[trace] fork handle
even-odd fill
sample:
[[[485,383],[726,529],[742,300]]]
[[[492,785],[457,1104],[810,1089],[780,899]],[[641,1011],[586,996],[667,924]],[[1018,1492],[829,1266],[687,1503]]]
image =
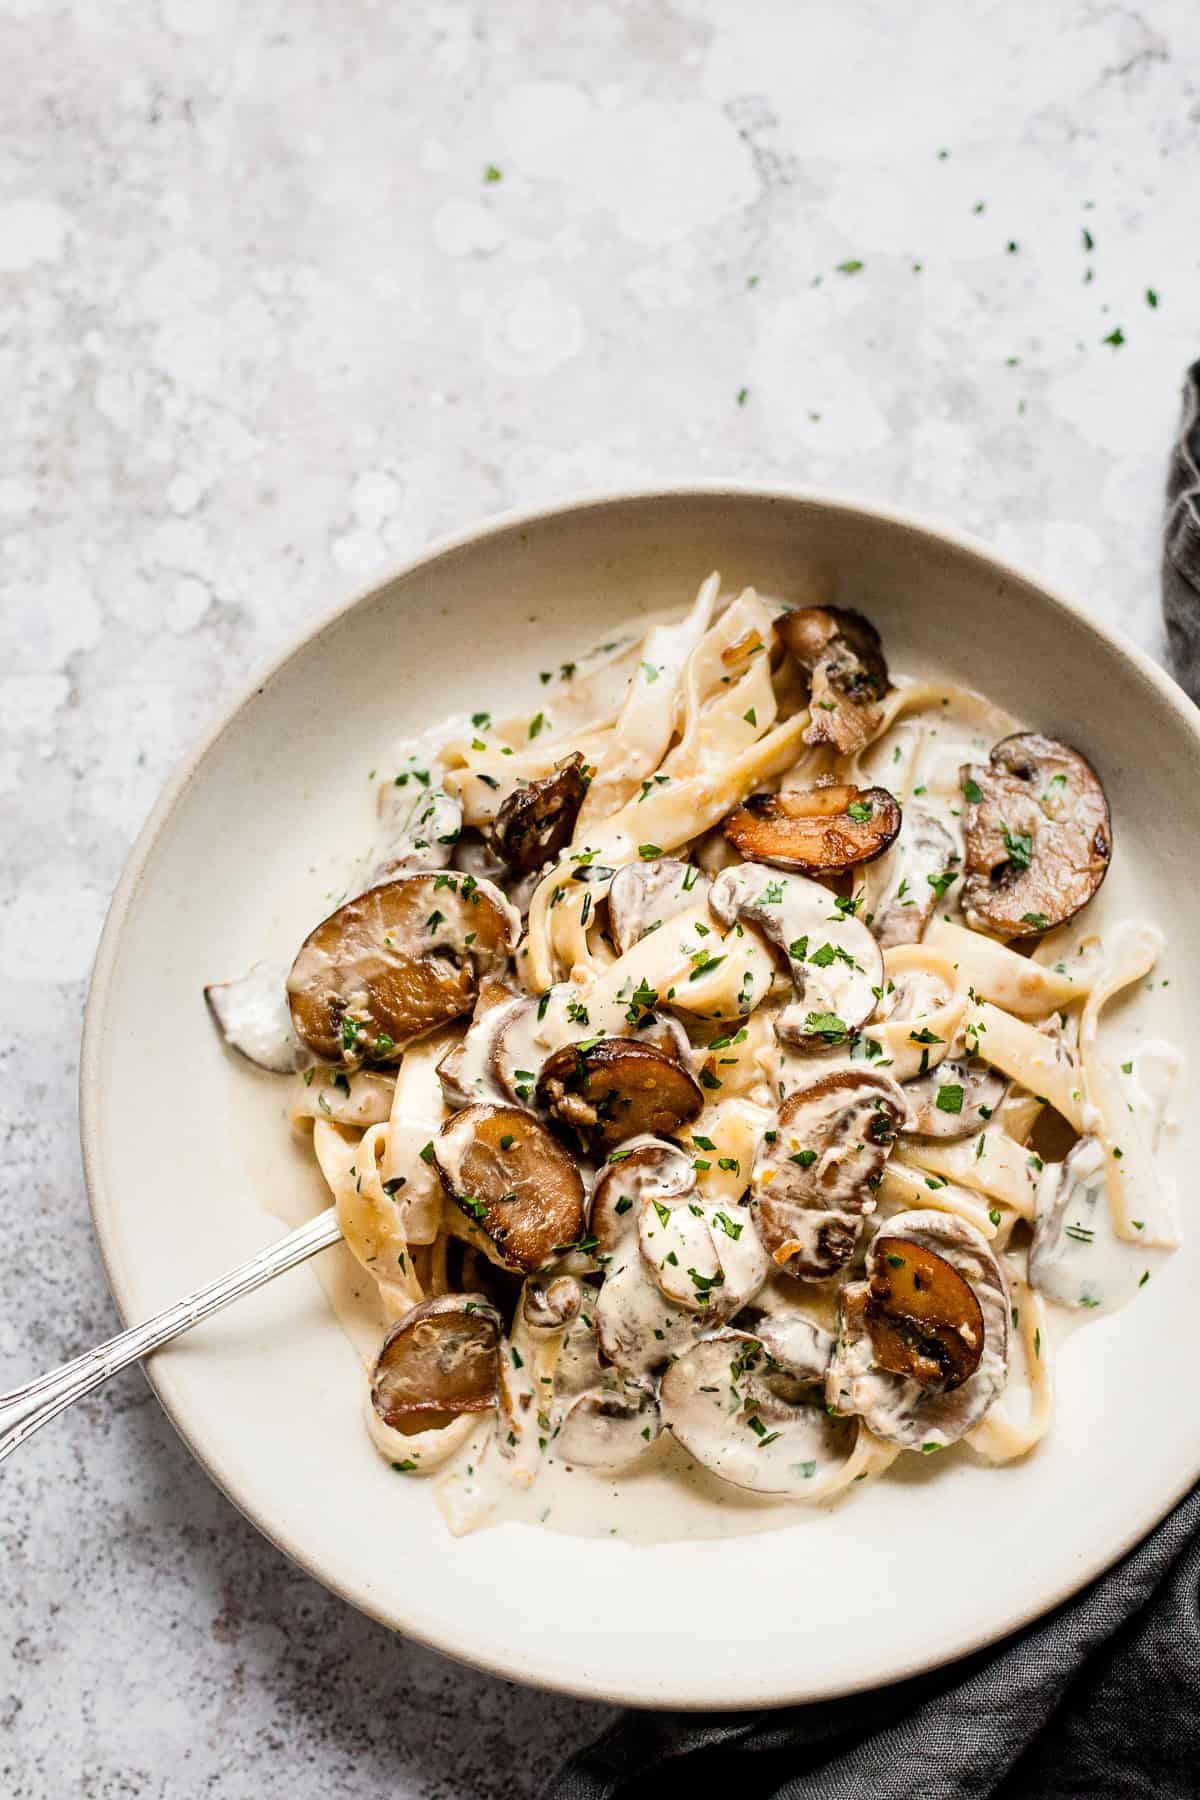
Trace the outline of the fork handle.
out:
[[[335,1209],[331,1207],[224,1276],[200,1288],[143,1322],[24,1386],[0,1396],[0,1462],[43,1425],[119,1371],[191,1329],[203,1319],[339,1240],[341,1233]]]

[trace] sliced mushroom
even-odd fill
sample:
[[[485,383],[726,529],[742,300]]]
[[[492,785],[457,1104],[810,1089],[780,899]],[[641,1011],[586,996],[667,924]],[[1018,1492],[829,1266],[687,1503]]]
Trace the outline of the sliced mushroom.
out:
[[[1008,1372],[1009,1295],[1002,1268],[980,1232],[960,1217],[928,1209],[894,1215],[869,1247],[865,1281],[848,1283],[841,1291],[838,1343],[826,1379],[826,1402],[840,1414],[858,1414],[876,1436],[907,1449],[936,1450],[956,1441],[978,1423],[1003,1388]]]
[[[1032,732],[1008,737],[993,747],[988,764],[965,764],[960,772],[967,803],[964,819],[966,876],[962,897],[965,917],[971,926],[1009,939],[1033,936],[1070,920],[1093,897],[1107,872],[1112,852],[1111,820],[1103,786],[1083,755],[1056,740]]]
[[[809,874],[833,873],[874,860],[888,849],[901,829],[901,810],[893,795],[881,787],[863,789],[842,783],[805,790],[783,790],[773,794],[754,795],[727,817],[724,833],[748,859]]]
[[[452,851],[451,865],[455,870],[472,876],[477,880],[499,881],[505,877],[505,866],[502,860],[495,852],[480,830],[467,826],[462,831]]]
[[[622,1148],[597,1181],[590,1224],[607,1274],[594,1310],[600,1344],[608,1361],[635,1376],[655,1371],[707,1329],[751,1303],[767,1276],[768,1264],[749,1208],[734,1202],[701,1203],[691,1160],[675,1146],[645,1136]]]
[[[779,1367],[759,1336],[741,1330],[722,1330],[702,1340],[668,1368],[661,1382],[664,1423],[688,1453],[715,1475],[740,1487],[759,1492],[813,1497],[834,1483],[854,1449],[856,1434],[852,1421],[828,1415],[820,1389]]]
[[[204,989],[205,1000],[226,1043],[250,1062],[273,1073],[290,1073],[303,1067],[311,1059],[295,1033],[287,997],[286,972],[282,966],[266,960],[254,964],[243,977],[224,983],[207,985]]]
[[[309,934],[292,965],[287,984],[292,1019],[298,1036],[319,1058],[347,1066],[396,1061],[408,1042],[470,1010],[479,975],[501,969],[515,945],[520,920],[498,889],[467,876],[423,873],[401,877],[373,888],[342,906]]]
[[[959,860],[953,836],[930,811],[916,805],[905,808],[902,829],[891,853],[887,869],[896,868],[885,897],[876,908],[872,928],[880,946],[889,947],[919,942]]]
[[[754,1308],[746,1308],[738,1322],[761,1342],[773,1361],[786,1373],[806,1383],[822,1384],[835,1347],[835,1337],[801,1313],[792,1309],[757,1313]]]
[[[543,1269],[557,1253],[582,1240],[584,1187],[574,1160],[539,1120],[521,1108],[479,1103],[462,1110],[446,1122],[432,1144],[432,1153],[445,1189],[491,1243],[504,1266],[532,1273]]]
[[[757,1154],[753,1175],[761,1239],[777,1265],[788,1274],[800,1279],[822,1279],[845,1267],[857,1245],[865,1215],[874,1209],[874,1190],[908,1111],[901,1088],[886,1074],[855,1067],[826,1074],[790,1095],[779,1110],[777,1129],[766,1134]]]
[[[606,1038],[563,1047],[544,1063],[537,1085],[537,1101],[571,1130],[592,1151],[603,1154],[641,1133],[670,1134],[695,1117],[703,1107],[703,1093],[698,1083],[673,1055],[644,1039]]]
[[[501,804],[492,827],[491,842],[513,875],[528,875],[558,857],[570,842],[587,787],[582,753],[576,752],[556,764],[554,772],[513,791]]]
[[[380,787],[379,808],[383,831],[365,888],[381,885],[399,872],[435,871],[447,867],[462,829],[462,805],[440,788],[418,789],[415,799],[407,788],[391,782]]]
[[[481,1294],[444,1294],[417,1305],[387,1332],[371,1376],[371,1401],[382,1423],[399,1431],[425,1431],[459,1414],[485,1411],[497,1403],[498,1347],[503,1327],[499,1314]]]
[[[696,1187],[696,1175],[691,1158],[676,1145],[649,1134],[629,1141],[614,1153],[599,1174],[594,1187],[588,1223],[590,1234],[596,1238],[599,1253],[611,1255],[620,1239],[635,1232],[642,1203],[647,1199],[668,1203],[691,1195]]]
[[[993,1115],[1003,1100],[1007,1089],[1007,1080],[980,1058],[947,1058],[922,1077],[904,1084],[903,1090],[909,1109],[909,1122],[904,1129],[924,1137],[955,1140],[976,1133]]]
[[[889,676],[878,633],[868,619],[856,611],[832,606],[802,608],[779,616],[775,628],[784,646],[809,678],[811,718],[803,736],[809,745],[830,744],[840,755],[850,755],[861,749],[878,728],[881,716],[878,703],[889,687]]]
[[[570,1403],[553,1444],[555,1460],[570,1465],[611,1469],[623,1466],[641,1456],[662,1431],[662,1418],[658,1398],[649,1384],[627,1379],[619,1385],[586,1391]]]
[[[495,1074],[494,1059],[496,1041],[505,1024],[527,1002],[505,984],[491,977],[484,977],[480,982],[472,1021],[464,1037],[447,1051],[436,1067],[447,1105],[459,1110],[479,1100],[502,1099],[506,1096]]]
[[[583,1286],[575,1276],[557,1275],[552,1277],[529,1277],[523,1286],[521,1304],[525,1325],[533,1334],[561,1332],[579,1315],[583,1299]]]
[[[1102,1253],[1112,1231],[1106,1184],[1107,1160],[1103,1144],[1094,1135],[1080,1138],[1062,1162],[1046,1161],[1038,1183],[1036,1221],[1028,1261],[1029,1283],[1064,1306],[1093,1308],[1112,1297],[1103,1290],[1102,1279],[1112,1264]]]
[[[780,1013],[775,1028],[780,1039],[806,1049],[845,1042],[873,1013],[883,981],[883,953],[865,925],[824,886],[802,875],[781,875],[759,864],[749,862],[727,870],[715,879],[709,899],[713,916],[726,926],[738,918],[760,930],[786,954],[797,999]]]
[[[610,928],[613,942],[619,954],[624,955],[646,934],[703,899],[709,885],[708,879],[692,864],[669,857],[625,865],[618,870],[610,886],[608,895]]]
[[[982,1354],[984,1331],[982,1310],[971,1286],[945,1258],[923,1244],[882,1232],[872,1246],[872,1272],[864,1310],[876,1366],[913,1379],[928,1390],[948,1393],[961,1386],[978,1367]]]

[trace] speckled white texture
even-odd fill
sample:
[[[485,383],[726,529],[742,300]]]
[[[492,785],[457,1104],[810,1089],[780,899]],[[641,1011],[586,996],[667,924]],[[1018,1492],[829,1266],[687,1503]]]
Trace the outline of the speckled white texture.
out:
[[[74,1068],[86,978],[106,904],[135,831],[176,758],[256,661],[348,587],[478,515],[599,485],[727,474],[857,490],[951,518],[1070,588],[1157,653],[1157,532],[1163,469],[1182,366],[1200,352],[1200,11],[1188,0],[1143,9],[1046,1],[596,0],[585,2],[164,0],[160,7],[0,0],[0,983],[6,1251],[0,1282],[0,1386],[102,1337],[115,1322],[90,1235],[76,1143]],[[128,1375],[41,1436],[2,1472],[0,1788],[11,1800],[531,1795],[565,1749],[600,1727],[605,1709],[522,1693],[391,1639],[296,1571],[239,1518],[191,1463],[137,1375]]]

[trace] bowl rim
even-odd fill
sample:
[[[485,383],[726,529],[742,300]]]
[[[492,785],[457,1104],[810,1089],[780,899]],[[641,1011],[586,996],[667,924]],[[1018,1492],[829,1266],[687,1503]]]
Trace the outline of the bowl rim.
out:
[[[989,570],[1035,591],[1039,599],[1083,628],[1132,665],[1200,744],[1200,710],[1167,672],[1138,644],[1027,566],[940,517],[849,493],[817,487],[714,478],[590,490],[546,504],[503,510],[467,527],[437,537],[413,556],[384,570],[301,625],[221,704],[200,736],[174,767],[134,840],[107,910],[96,952],[84,1010],[79,1069],[79,1126],[83,1170],[94,1231],[106,1279],[123,1326],[134,1322],[130,1276],[118,1248],[113,1198],[104,1179],[100,1149],[107,1016],[122,930],[159,837],[179,806],[208,753],[233,726],[251,700],[298,656],[350,614],[402,579],[491,539],[579,514],[681,501],[747,501],[811,507],[900,528],[941,543]],[[166,1366],[157,1371],[151,1358],[141,1365],[149,1386],[181,1439],[215,1485],[270,1543],[333,1593],[390,1630],[485,1673],[582,1699],[648,1709],[711,1710],[711,1700],[675,1691],[648,1701],[618,1683],[563,1674],[550,1662],[512,1654],[502,1663],[453,1633],[397,1620],[372,1594],[319,1568],[287,1532],[260,1517],[244,1482],[215,1466],[205,1442],[190,1428],[186,1409]],[[1190,1475],[1165,1495],[1157,1492],[1099,1562],[1065,1573],[1059,1583],[998,1628],[983,1628],[946,1657],[918,1653],[896,1666],[887,1679],[892,1683],[972,1655],[1044,1616],[1110,1569],[1166,1517],[1195,1483]],[[881,1683],[868,1677],[804,1694],[777,1690],[734,1705],[737,1710],[776,1708],[868,1691]]]

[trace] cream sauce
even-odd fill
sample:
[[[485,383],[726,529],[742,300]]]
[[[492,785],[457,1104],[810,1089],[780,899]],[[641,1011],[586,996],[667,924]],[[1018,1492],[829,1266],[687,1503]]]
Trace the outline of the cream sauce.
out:
[[[977,696],[934,682],[899,682],[884,702],[885,732],[840,774],[889,787],[908,806],[910,825],[887,856],[858,873],[856,917],[834,910],[828,888],[786,875],[782,885],[818,896],[767,932],[710,911],[702,877],[693,898],[617,956],[600,934],[600,909],[612,871],[652,854],[705,848],[705,866],[723,866],[706,834],[753,787],[810,780],[833,763],[802,746],[803,713],[777,720],[787,681],[770,678],[762,604],[751,594],[721,609],[707,590],[686,620],[606,650],[557,689],[538,720],[450,720],[396,749],[402,787],[431,785],[433,822],[487,824],[505,794],[577,747],[599,772],[576,847],[532,897],[528,944],[517,962],[534,994],[496,1009],[468,1033],[456,1071],[467,1093],[530,1102],[538,1070],[554,1049],[593,1037],[630,1034],[649,1006],[675,1015],[689,1031],[693,1067],[709,1072],[703,1113],[679,1138],[697,1166],[692,1203],[661,1214],[645,1199],[617,1244],[585,1329],[531,1333],[519,1316],[504,1346],[501,1418],[459,1422],[421,1451],[426,1469],[445,1451],[454,1462],[437,1480],[438,1499],[454,1531],[509,1518],[584,1535],[657,1541],[738,1534],[790,1524],[795,1501],[754,1494],[711,1475],[647,1414],[644,1452],[617,1473],[561,1463],[553,1439],[584,1378],[607,1381],[577,1345],[597,1325],[637,1346],[662,1329],[679,1355],[717,1320],[696,1301],[728,1284],[729,1298],[761,1315],[834,1326],[833,1283],[799,1283],[771,1272],[741,1193],[777,1099],[821,1073],[865,1060],[903,1083],[950,1056],[979,1054],[1017,1083],[995,1120],[963,1140],[902,1139],[879,1185],[880,1216],[924,1205],[934,1240],[957,1229],[1000,1248],[1013,1293],[1010,1388],[969,1434],[980,1454],[1000,1459],[1028,1448],[1049,1422],[1049,1328],[1040,1296],[1023,1285],[1024,1253],[1008,1247],[1014,1223],[1062,1210],[1063,1231],[1034,1273],[1057,1301],[1098,1313],[1135,1294],[1172,1235],[1170,1206],[1144,1204],[1180,1059],[1168,1044],[1144,1043],[1123,1060],[1098,1045],[1099,1006],[1153,963],[1159,942],[1137,925],[1116,932],[1104,960],[1064,931],[1029,958],[963,930],[957,895],[962,854],[960,764],[979,760],[1016,722]],[[323,1073],[293,1111],[302,1134],[315,1119],[326,1174],[362,1259],[369,1234],[397,1230],[409,1245],[434,1243],[433,1280],[446,1223],[438,1182],[422,1152],[447,1115],[435,1063],[464,1038],[456,1026],[408,1050],[396,1078],[357,1075],[346,1094]],[[780,1043],[789,1008],[849,1014],[877,952],[861,921],[904,905],[916,886],[927,939],[888,949],[860,1026],[807,1043]],[[261,1128],[261,1092],[235,1118],[235,1134],[264,1204],[296,1223],[316,1209],[319,1188],[297,1134],[288,1173]],[[318,1278],[367,1367],[398,1297],[341,1248],[317,1261]],[[1005,1128],[1030,1129],[1041,1097],[1085,1138],[1070,1164],[1045,1163]],[[413,859],[429,850],[409,843],[419,811],[385,794],[383,834]],[[851,1481],[881,1470],[895,1453],[860,1428]],[[373,1441],[393,1461],[414,1442],[371,1418]],[[1003,1333],[993,1319],[985,1366],[994,1387]],[[810,938],[787,976],[778,950]],[[934,825],[954,847],[938,872]],[[810,954],[829,941],[834,973]],[[1056,1013],[1066,1026],[1039,1030]]]

